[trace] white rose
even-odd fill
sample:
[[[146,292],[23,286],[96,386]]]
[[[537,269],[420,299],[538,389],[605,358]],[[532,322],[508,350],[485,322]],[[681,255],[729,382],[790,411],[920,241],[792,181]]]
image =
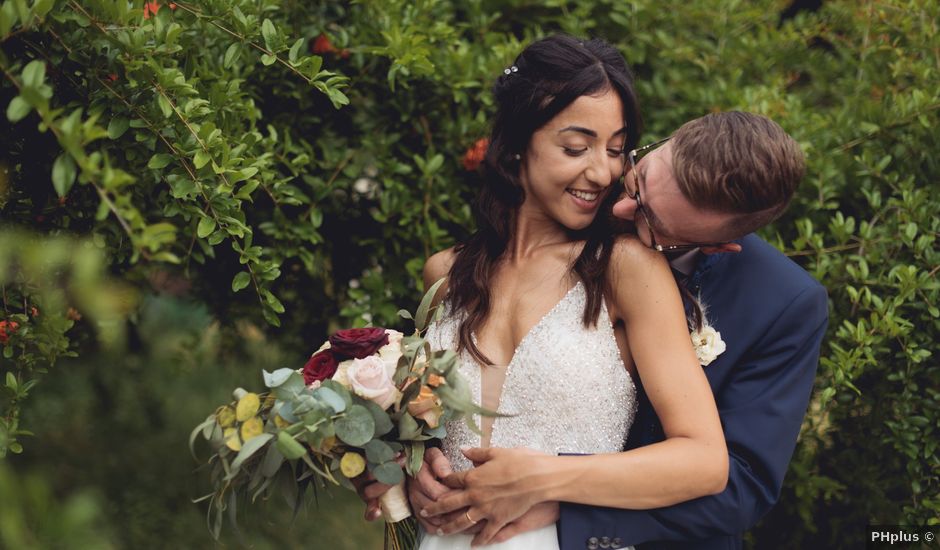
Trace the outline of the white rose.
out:
[[[704,325],[701,330],[692,331],[690,334],[697,358],[702,366],[707,366],[726,350],[726,345],[722,339],[720,333],[709,325]]]
[[[348,370],[354,360],[346,360],[339,363],[336,371],[332,377],[332,379],[347,388],[351,388],[351,385],[347,375]]]
[[[353,392],[361,397],[371,400],[383,409],[387,409],[394,404],[401,398],[401,394],[395,386],[383,360],[375,356],[371,356],[361,359],[353,359],[345,373]]]
[[[378,351],[378,355],[384,362],[388,371],[389,376],[393,377],[399,360],[402,355],[401,346],[401,342],[404,335],[400,332],[395,330],[387,329],[386,333],[388,336],[388,344],[382,347]]]

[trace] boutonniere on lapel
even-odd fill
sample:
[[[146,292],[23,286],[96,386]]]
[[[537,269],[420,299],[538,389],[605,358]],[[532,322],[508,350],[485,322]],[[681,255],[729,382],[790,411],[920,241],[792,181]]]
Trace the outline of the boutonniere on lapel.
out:
[[[698,360],[703,367],[708,365],[726,350],[726,344],[721,338],[720,332],[716,330],[703,319],[702,327],[700,329],[692,330],[690,334],[695,352]]]

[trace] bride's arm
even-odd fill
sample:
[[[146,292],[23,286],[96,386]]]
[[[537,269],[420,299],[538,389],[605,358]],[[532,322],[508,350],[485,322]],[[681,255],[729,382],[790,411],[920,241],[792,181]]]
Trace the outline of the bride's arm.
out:
[[[624,322],[630,350],[646,392],[662,424],[666,439],[659,443],[620,453],[573,457],[544,457],[541,500],[553,500],[632,509],[656,508],[721,492],[728,480],[728,454],[711,388],[693,350],[681,299],[668,265],[663,256],[630,239],[618,241],[611,262],[609,274],[612,288],[611,307]]]

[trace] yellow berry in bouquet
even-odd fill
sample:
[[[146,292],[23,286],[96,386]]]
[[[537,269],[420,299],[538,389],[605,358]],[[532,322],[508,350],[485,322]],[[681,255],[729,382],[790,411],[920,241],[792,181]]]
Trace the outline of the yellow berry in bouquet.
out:
[[[342,457],[340,465],[341,472],[348,478],[353,478],[361,474],[365,470],[366,462],[360,454],[353,452],[347,452]]]
[[[278,414],[274,416],[274,421],[276,428],[283,429],[291,425],[290,423]]]
[[[258,395],[254,393],[245,393],[238,401],[236,408],[236,418],[239,422],[243,422],[255,416],[260,409],[260,400]]]
[[[239,438],[238,431],[235,427],[231,427],[224,430],[223,434],[225,441],[226,446],[230,449],[234,451],[240,451],[241,447],[241,441]]]
[[[244,422],[241,426],[240,433],[242,441],[246,442],[255,437],[263,433],[263,423],[261,419],[257,417],[253,417]]]
[[[236,412],[234,408],[228,405],[219,408],[216,412],[216,419],[219,425],[223,428],[230,428],[235,424],[236,418]]]

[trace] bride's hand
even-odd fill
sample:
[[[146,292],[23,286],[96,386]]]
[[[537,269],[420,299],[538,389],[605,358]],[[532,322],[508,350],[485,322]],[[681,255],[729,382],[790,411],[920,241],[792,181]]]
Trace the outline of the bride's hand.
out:
[[[463,450],[464,454],[475,464],[476,468],[463,472],[454,473],[444,479],[445,485],[459,491],[446,494],[421,509],[420,515],[429,518],[464,510],[444,523],[438,532],[446,535],[466,531],[485,520],[486,524],[475,540],[482,544],[489,542],[502,529],[522,516],[541,500],[539,493],[541,486],[550,478],[540,464],[542,459],[551,456],[529,449],[475,448]]]

